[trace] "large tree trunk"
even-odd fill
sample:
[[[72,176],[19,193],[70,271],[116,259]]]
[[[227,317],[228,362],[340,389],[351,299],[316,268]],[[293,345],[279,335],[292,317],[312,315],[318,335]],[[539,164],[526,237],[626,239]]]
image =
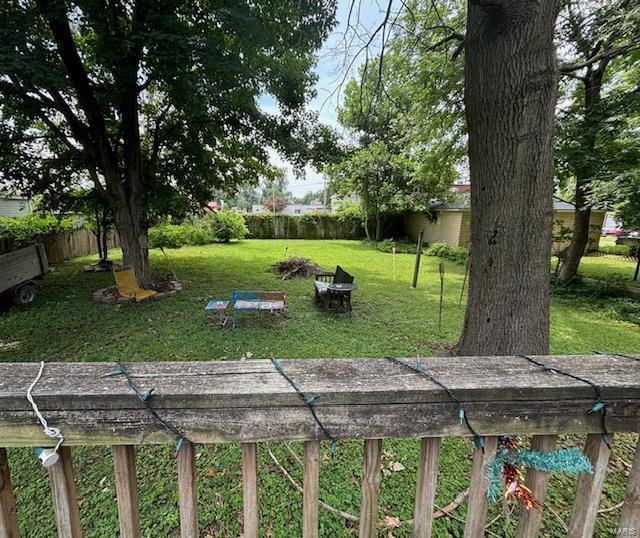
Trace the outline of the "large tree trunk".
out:
[[[143,210],[136,208],[132,210],[127,206],[119,206],[114,208],[115,226],[118,232],[123,259],[125,265],[130,265],[134,268],[139,284],[143,286],[149,285],[151,281],[148,256],[148,228],[145,216]]]
[[[596,69],[589,68],[587,74],[583,80],[584,86],[584,121],[580,155],[585,156],[576,163],[576,180],[575,203],[576,208],[573,235],[560,271],[559,280],[563,282],[567,282],[576,276],[581,259],[585,252],[589,239],[591,207],[588,195],[590,181],[593,176],[592,157],[596,141],[596,132],[600,122],[597,108],[601,100],[601,94],[602,80],[609,61],[602,61]]]
[[[469,154],[471,185],[471,243],[469,296],[462,333],[455,353],[463,355],[480,354],[547,353],[549,344],[549,264],[551,249],[552,221],[554,112],[558,78],[553,40],[557,6],[556,0],[470,0],[465,41],[465,102],[469,139]]]
[[[590,227],[591,206],[586,202],[583,189],[577,187],[576,194],[576,208],[573,232],[572,238],[567,250],[565,257],[560,270],[559,280],[563,282],[567,282],[576,276],[581,259],[585,252],[588,243]]]

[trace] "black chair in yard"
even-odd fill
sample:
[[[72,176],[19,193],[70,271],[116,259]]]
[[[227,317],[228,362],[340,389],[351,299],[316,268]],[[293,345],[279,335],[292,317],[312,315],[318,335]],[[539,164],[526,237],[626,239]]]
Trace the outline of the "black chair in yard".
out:
[[[352,309],[351,302],[351,292],[357,288],[353,283],[355,277],[345,271],[338,265],[334,273],[324,271],[316,273],[314,282],[315,292],[315,302],[322,306],[327,310],[339,312],[347,312],[351,313]]]

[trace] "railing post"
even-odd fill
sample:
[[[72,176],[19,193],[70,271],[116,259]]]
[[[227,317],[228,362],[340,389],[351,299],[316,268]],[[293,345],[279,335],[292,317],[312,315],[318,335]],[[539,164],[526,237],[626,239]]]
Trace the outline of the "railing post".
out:
[[[619,535],[626,536],[640,536],[640,437],[636,448],[634,460],[630,473],[626,496],[622,510],[622,514],[619,526]]]
[[[177,455],[178,482],[179,500],[180,522],[181,538],[199,538],[197,508],[197,479],[195,467],[195,450],[193,445],[189,442],[184,442]]]
[[[115,481],[117,496],[119,524],[121,538],[136,538],[140,536],[140,530],[139,513],[137,489],[137,478],[135,462],[135,447],[131,445],[120,445],[112,447]]]
[[[242,465],[243,487],[243,505],[244,523],[243,521],[244,538],[258,538],[259,517],[257,486],[257,448],[256,443],[242,443]]]
[[[542,519],[542,510],[530,509],[521,511],[517,534],[517,538],[534,538],[538,536],[539,529]],[[525,486],[529,488],[536,499],[543,505],[549,478],[549,473],[529,469],[525,481]],[[546,435],[542,436],[533,436],[531,443],[531,449],[546,452],[552,451],[556,443],[557,435]]]
[[[70,447],[62,446],[58,449],[59,461],[48,469],[55,510],[58,535],[61,538],[82,538],[76,489],[72,464]]]
[[[435,493],[437,481],[440,446],[441,442],[440,438],[433,437],[421,439],[421,448],[417,478],[414,519],[414,538],[428,538],[431,536],[433,517]]]
[[[364,443],[364,455],[362,489],[362,495],[360,516],[359,535],[360,538],[375,538],[377,535],[376,523],[377,525],[378,499],[380,484],[382,445],[382,439],[366,439]]]
[[[611,449],[603,442],[601,434],[589,434],[586,440],[584,452],[591,462],[593,469],[593,474],[582,473],[578,480],[577,489],[567,536],[571,538],[587,538],[592,536],[594,532],[598,506],[602,488],[606,472]]]
[[[308,441],[304,443],[304,466],[303,489],[303,538],[318,538],[319,512],[319,465],[320,445],[320,441]]]
[[[485,535],[486,516],[488,505],[488,500],[487,496],[489,484],[487,477],[487,463],[495,456],[497,447],[497,437],[493,436],[485,437],[484,450],[476,448],[473,458],[472,470],[468,501],[468,506],[466,522],[464,532],[464,538],[479,538]]]
[[[0,537],[5,538],[19,538],[19,530],[16,509],[16,505],[10,476],[10,472],[6,448],[0,448]]]

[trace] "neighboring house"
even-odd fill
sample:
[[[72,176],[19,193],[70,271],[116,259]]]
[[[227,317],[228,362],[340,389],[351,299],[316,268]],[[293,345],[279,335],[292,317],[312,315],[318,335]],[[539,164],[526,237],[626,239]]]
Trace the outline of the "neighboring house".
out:
[[[0,196],[0,217],[21,217],[30,214],[33,210],[33,203],[30,199],[18,196]]]
[[[427,244],[439,242],[446,243],[452,246],[461,246],[468,247],[470,236],[470,194],[463,194],[457,202],[449,203],[433,203],[430,207],[432,216],[422,213],[410,213],[405,220],[405,233],[414,240],[417,240],[420,230],[424,229],[423,241]],[[554,197],[554,225],[556,229],[561,225],[573,229],[575,208],[573,204]],[[595,251],[598,247],[606,211],[598,209],[592,209],[590,222],[591,228],[588,249]],[[560,245],[554,245],[555,250]]]
[[[470,187],[471,187],[470,183],[456,183],[451,186],[449,190],[452,192],[455,192],[459,194],[462,194],[470,191]]]
[[[309,204],[288,204],[282,211],[278,212],[279,214],[296,215],[302,215],[310,213],[324,212],[326,209],[320,201]],[[254,204],[252,207],[251,213],[265,213],[270,212],[268,208],[260,204]]]

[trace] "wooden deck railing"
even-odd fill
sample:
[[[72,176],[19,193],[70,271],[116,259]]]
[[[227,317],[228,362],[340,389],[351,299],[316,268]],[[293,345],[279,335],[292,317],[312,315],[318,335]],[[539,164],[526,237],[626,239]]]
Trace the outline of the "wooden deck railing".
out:
[[[229,362],[132,363],[125,366],[132,382],[141,391],[154,389],[147,403],[168,424],[194,443],[242,443],[245,538],[258,537],[258,508],[256,442],[304,440],[303,537],[318,537],[319,443],[328,433],[335,439],[365,439],[359,533],[364,537],[376,537],[377,509],[383,437],[422,437],[417,482],[413,536],[430,537],[441,437],[470,435],[468,428],[461,422],[458,408],[441,386],[408,369],[384,359],[281,360],[279,364],[288,379],[268,360]],[[450,390],[462,404],[476,431],[485,438],[484,449],[474,451],[465,532],[465,537],[483,536],[488,505],[486,464],[494,456],[498,435],[533,436],[533,448],[552,450],[557,434],[588,433],[585,449],[595,473],[580,475],[568,535],[576,538],[593,535],[599,499],[611,449],[602,440],[600,413],[586,414],[594,402],[594,382],[606,404],[606,428],[610,433],[640,431],[640,361],[622,356],[558,356],[536,357],[539,362],[577,377],[554,373],[518,357],[438,357],[421,359],[422,368]],[[135,463],[135,444],[175,443],[175,439],[142,402],[124,376],[113,374],[115,363],[48,363],[32,394],[50,425],[59,427],[65,436],[58,463],[48,469],[60,537],[82,536],[69,446],[77,445],[112,445],[121,537],[140,536]],[[52,446],[24,395],[40,367],[34,363],[0,364],[0,447]],[[180,521],[182,537],[198,537],[195,453],[192,443],[185,441],[177,456]],[[16,510],[5,447],[0,449],[0,537],[18,537]],[[636,450],[619,527],[630,536],[638,535],[640,523],[640,450]],[[517,536],[536,537],[541,518],[539,510],[523,511]],[[529,472],[526,482],[538,499],[543,501],[548,480],[546,473]],[[317,421],[292,384],[311,400]],[[417,359],[402,359],[413,365]]]

